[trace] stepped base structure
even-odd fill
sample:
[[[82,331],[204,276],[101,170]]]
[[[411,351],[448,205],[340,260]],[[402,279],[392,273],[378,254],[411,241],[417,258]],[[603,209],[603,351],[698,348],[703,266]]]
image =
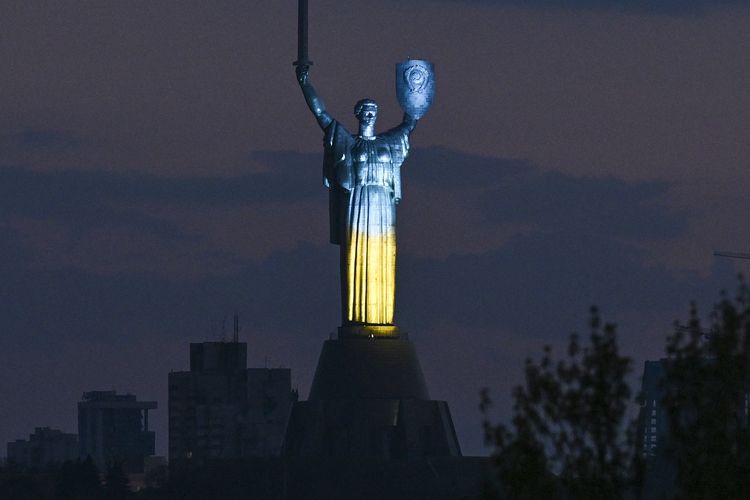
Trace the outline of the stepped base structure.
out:
[[[414,344],[403,335],[379,336],[361,335],[359,329],[353,334],[343,327],[339,332],[339,339],[325,341],[311,388],[309,399],[294,404],[287,428],[284,450],[286,456],[309,457],[403,459],[420,459],[432,457],[456,457],[462,455],[447,403],[443,401],[430,400]]]

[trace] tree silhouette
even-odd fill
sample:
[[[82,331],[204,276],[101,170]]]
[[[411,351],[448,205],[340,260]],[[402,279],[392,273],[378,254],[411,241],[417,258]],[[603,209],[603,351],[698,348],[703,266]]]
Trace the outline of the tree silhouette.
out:
[[[500,492],[511,499],[552,498],[563,495],[578,499],[616,499],[622,497],[633,476],[636,457],[629,431],[634,427],[627,419],[627,410],[632,394],[625,378],[631,370],[631,360],[619,353],[614,324],[602,324],[597,308],[591,308],[589,344],[582,345],[577,334],[570,335],[566,358],[556,361],[549,346],[545,346],[543,356],[538,363],[527,358],[525,369],[525,385],[515,388],[512,426],[492,425],[485,419],[485,439],[494,448],[492,458],[496,468]],[[480,407],[485,415],[491,403],[485,389]]]
[[[55,496],[55,500],[93,500],[101,498],[101,485],[98,470],[89,456],[85,461],[74,461],[65,462],[60,468],[57,473],[56,479]]]
[[[104,486],[105,497],[113,500],[118,499],[126,498],[131,495],[131,491],[129,487],[129,480],[123,469],[123,463],[119,461],[113,461],[107,465]]]
[[[732,300],[722,293],[720,302],[714,306],[710,319],[711,327],[704,329],[694,303],[691,307],[689,320],[686,325],[676,324],[675,332],[667,341],[667,361],[665,366],[664,403],[669,419],[669,435],[666,453],[676,467],[677,498],[690,499],[746,499],[750,491],[750,432],[748,428],[748,419],[750,379],[750,290],[741,277],[736,297]]]
[[[0,466],[0,497],[4,500],[26,500],[39,499],[43,498],[43,493],[40,487],[35,480],[34,476],[26,471],[16,464],[8,462],[5,466]]]

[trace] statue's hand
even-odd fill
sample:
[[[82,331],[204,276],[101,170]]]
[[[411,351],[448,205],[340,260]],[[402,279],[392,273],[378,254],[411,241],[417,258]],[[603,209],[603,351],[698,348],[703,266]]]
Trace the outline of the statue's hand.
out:
[[[300,85],[304,85],[308,83],[309,71],[309,66],[302,64],[298,64],[300,65],[295,66],[295,71],[298,82]]]

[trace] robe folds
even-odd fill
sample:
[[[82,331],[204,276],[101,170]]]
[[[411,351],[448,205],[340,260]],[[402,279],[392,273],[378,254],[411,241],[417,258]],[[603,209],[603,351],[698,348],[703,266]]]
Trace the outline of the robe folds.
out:
[[[344,324],[359,324],[392,325],[394,317],[396,255],[396,207],[401,197],[400,168],[409,151],[409,129],[403,124],[383,134],[369,138],[352,135],[335,120],[325,129],[324,181],[329,190],[329,206],[331,242],[341,246],[341,267],[342,308]]]

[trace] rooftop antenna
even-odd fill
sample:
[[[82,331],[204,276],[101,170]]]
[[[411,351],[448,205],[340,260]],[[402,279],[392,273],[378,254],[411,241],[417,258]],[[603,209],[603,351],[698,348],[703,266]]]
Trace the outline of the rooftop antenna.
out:
[[[239,338],[239,333],[240,329],[239,324],[239,316],[237,311],[235,311],[234,316],[233,342],[238,344]]]
[[[226,340],[226,317],[224,317],[223,319],[222,317],[221,336],[221,342],[225,342]]]

